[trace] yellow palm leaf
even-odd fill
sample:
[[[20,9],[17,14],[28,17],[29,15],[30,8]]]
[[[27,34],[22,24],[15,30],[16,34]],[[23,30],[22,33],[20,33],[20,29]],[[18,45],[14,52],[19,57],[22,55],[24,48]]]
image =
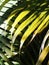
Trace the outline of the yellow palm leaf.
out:
[[[41,65],[41,64],[44,60],[49,52],[49,46],[46,46],[40,55],[36,64],[37,65]]]
[[[38,26],[41,22],[43,20],[40,18],[44,18],[43,17],[46,12],[42,12],[39,16],[40,17],[37,17],[29,27],[25,32],[23,36],[22,37],[21,42],[20,40],[21,45],[20,43],[20,48],[21,48],[23,44],[28,37]],[[41,20],[40,21],[40,19],[41,19]],[[35,27],[35,25],[36,25],[36,26]]]

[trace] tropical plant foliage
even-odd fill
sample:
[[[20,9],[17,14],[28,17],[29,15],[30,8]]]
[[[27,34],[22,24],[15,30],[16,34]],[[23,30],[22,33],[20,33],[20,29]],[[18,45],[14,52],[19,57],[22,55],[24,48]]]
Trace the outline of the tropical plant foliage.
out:
[[[49,65],[49,0],[4,0],[3,2],[1,1],[2,2],[0,6],[0,65]]]

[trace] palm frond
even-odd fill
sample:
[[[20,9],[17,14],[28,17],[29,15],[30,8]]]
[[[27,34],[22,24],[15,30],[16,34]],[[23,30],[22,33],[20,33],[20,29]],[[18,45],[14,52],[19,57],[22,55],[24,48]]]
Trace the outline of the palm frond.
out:
[[[45,49],[44,49],[39,57],[38,61],[37,61],[36,65],[41,65],[41,63],[42,63],[49,52],[49,46],[46,46]]]
[[[0,6],[0,14],[1,12],[0,16],[3,20],[1,21],[0,26],[0,46],[1,44],[0,49],[3,51],[0,51],[0,55],[5,62],[5,65],[6,65],[6,61],[9,65],[17,65],[13,63],[18,62],[19,62],[18,65],[19,65],[19,63],[22,65],[30,65],[31,62],[31,65],[36,65],[34,64],[38,65],[38,63],[41,64],[45,59],[45,58],[49,52],[49,46],[45,46],[45,49],[43,46],[43,50],[39,56],[39,49],[42,49],[40,48],[39,48],[41,44],[41,43],[43,40],[42,47],[44,43],[48,44],[45,42],[44,41],[46,41],[45,38],[46,40],[49,35],[49,31],[47,34],[46,33],[47,32],[49,28],[48,29],[49,23],[49,3],[48,3],[49,1],[47,0],[42,1],[42,0],[41,1],[37,0],[33,1],[35,0],[5,0]],[[38,55],[39,57],[38,61],[37,62]],[[45,34],[46,34],[46,38],[43,36],[45,36]],[[45,54],[43,57],[44,52]],[[39,40],[38,38],[39,36]],[[19,53],[20,51],[20,55]],[[43,39],[44,37],[44,40]]]

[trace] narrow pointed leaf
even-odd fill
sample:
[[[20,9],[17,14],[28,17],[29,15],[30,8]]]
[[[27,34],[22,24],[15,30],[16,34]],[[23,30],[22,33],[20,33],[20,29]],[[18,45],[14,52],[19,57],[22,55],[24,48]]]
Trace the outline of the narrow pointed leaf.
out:
[[[26,31],[22,37],[21,42],[20,40],[21,45],[20,43],[20,49],[23,45],[23,44],[28,37],[38,26],[41,22],[42,21],[41,17],[42,18],[46,12],[42,12],[39,16],[39,17],[36,18],[34,22],[33,20],[33,22]],[[41,19],[41,20],[40,21],[40,19]],[[36,26],[35,27],[35,25],[36,25]]]
[[[15,20],[12,26],[13,27],[15,27],[20,20],[27,15],[30,11],[26,10],[26,11],[21,12]]]
[[[44,60],[49,52],[49,46],[46,46],[40,55],[36,64],[37,65],[41,65],[41,64]]]

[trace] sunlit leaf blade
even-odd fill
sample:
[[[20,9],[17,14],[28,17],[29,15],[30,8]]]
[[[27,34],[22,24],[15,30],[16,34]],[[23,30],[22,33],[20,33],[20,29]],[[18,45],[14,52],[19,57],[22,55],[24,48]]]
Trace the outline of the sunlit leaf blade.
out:
[[[10,21],[15,15],[16,13],[15,13],[11,15],[10,13],[9,17],[4,21],[4,23],[0,25],[0,27],[6,30],[7,30],[8,26],[8,25]]]
[[[40,54],[43,49],[44,49],[45,43],[47,39],[49,36],[49,29],[44,37],[43,41],[42,42],[39,54]]]
[[[15,20],[12,26],[13,27],[15,27],[20,20],[27,15],[30,11],[26,11],[28,10],[21,12]]]
[[[20,33],[28,24],[32,22],[32,19],[33,21],[36,17],[35,13],[34,15],[33,13],[29,18],[24,21],[23,22],[17,29],[14,34],[12,41],[14,42],[16,38]],[[32,18],[30,17],[35,16]]]
[[[15,20],[13,24],[12,23],[12,28],[10,30],[13,34],[14,31],[14,27],[16,27],[18,23],[19,23],[21,19],[25,17],[30,11],[25,10],[27,11],[22,11]]]
[[[49,14],[43,21],[40,25],[34,32],[32,37],[29,43],[27,44],[31,44],[30,43],[35,37],[43,27],[48,21],[48,25],[49,23]]]
[[[39,17],[36,18],[34,22],[33,20],[33,22],[26,31],[22,37],[20,44],[21,42],[20,47],[20,49],[23,45],[23,44],[28,37],[38,26],[41,22],[43,20],[40,18],[44,18],[43,17],[46,12],[42,12],[39,16]],[[40,19],[41,19],[41,20],[40,21]],[[35,25],[36,25],[36,26],[35,27]]]
[[[49,15],[48,15],[38,28],[35,32],[34,34],[37,34],[40,29],[48,22],[49,22]]]
[[[0,11],[4,5],[9,1],[11,0],[6,0],[1,4]]]
[[[36,64],[37,65],[41,65],[41,64],[44,60],[49,52],[49,46],[46,46],[40,55]]]
[[[6,23],[4,24],[11,22],[9,21],[13,18],[11,17],[14,17],[16,13],[15,13],[11,15],[10,15],[7,20],[6,19],[4,23]]]
[[[49,22],[47,22],[40,30],[38,33],[41,33],[49,24]]]

